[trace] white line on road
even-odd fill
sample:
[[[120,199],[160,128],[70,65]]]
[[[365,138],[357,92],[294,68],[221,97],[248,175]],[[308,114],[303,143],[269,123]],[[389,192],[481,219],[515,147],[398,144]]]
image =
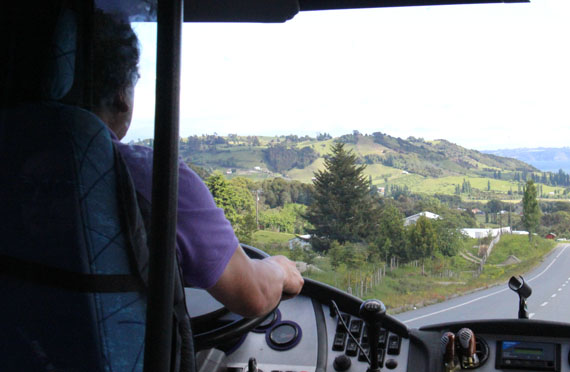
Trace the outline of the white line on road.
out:
[[[558,288],[558,291],[562,291],[562,288]]]
[[[564,287],[566,286],[566,283],[565,283],[561,286]]]
[[[507,291],[508,287],[495,292],[482,296],[476,298],[460,304],[443,309],[430,313],[413,318],[407,320],[403,320],[403,323],[408,323],[435,315],[451,310],[462,307],[482,299],[487,298],[500,293]],[[541,276],[557,261],[555,257],[552,262],[541,272],[534,277],[528,280],[529,282]],[[568,245],[565,245],[556,257],[558,257],[564,252]],[[552,297],[556,297],[555,293]],[[567,279],[570,280],[570,277]]]
[[[564,245],[562,249],[558,254],[556,257],[557,258],[561,255],[568,246],[569,245]]]
[[[552,298],[556,297],[556,294],[554,294],[551,296]]]
[[[532,281],[535,279],[536,279],[542,275],[556,262],[556,258],[555,258],[545,269],[534,277],[528,280],[528,282]],[[565,245],[556,257],[558,257],[563,253],[568,246],[566,245]],[[570,280],[570,277],[567,279]]]
[[[494,295],[502,292],[507,291],[507,288],[500,290],[487,295],[476,298],[461,304],[460,304],[447,308],[431,313],[416,317],[408,320],[404,320],[403,322],[406,323],[425,318],[434,315],[461,307],[477,301]]]
[[[530,313],[529,315],[529,319],[532,319],[534,317],[535,313]]]
[[[543,307],[547,305],[548,303],[549,302],[545,302],[543,303],[539,306]]]

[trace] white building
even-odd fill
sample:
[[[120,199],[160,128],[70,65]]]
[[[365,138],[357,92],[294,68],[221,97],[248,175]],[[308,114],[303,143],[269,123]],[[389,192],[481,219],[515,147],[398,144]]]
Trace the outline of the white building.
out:
[[[490,235],[493,237],[495,237],[500,234],[511,234],[511,227],[504,227],[502,228],[464,228],[459,230],[464,234],[470,237],[470,238],[474,238],[479,239],[484,238]]]
[[[423,211],[423,212],[407,217],[404,220],[404,226],[407,226],[411,224],[415,224],[420,217],[424,216],[429,219],[440,219],[442,218],[438,215],[427,211]]]

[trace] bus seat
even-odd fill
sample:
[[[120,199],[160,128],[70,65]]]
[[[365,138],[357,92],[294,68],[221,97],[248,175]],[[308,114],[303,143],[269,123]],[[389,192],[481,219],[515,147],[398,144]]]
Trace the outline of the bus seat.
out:
[[[146,308],[145,283],[147,252],[134,246],[125,206],[125,192],[131,193],[128,174],[117,162],[117,157],[106,126],[91,112],[56,102],[70,89],[73,75],[76,22],[72,12],[60,10],[57,24],[25,18],[25,28],[35,27],[36,31],[27,30],[29,38],[17,27],[17,14],[8,22],[9,32],[1,34],[9,51],[0,61],[0,91],[2,99],[0,110],[0,318],[2,333],[0,340],[0,371],[142,371],[143,361]],[[45,61],[37,58],[43,44],[33,44],[47,35],[54,35]]]

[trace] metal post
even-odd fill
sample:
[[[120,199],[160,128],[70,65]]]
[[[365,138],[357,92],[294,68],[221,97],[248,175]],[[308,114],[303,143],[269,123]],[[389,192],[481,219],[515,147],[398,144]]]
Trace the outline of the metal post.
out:
[[[175,263],[175,249],[178,182],[178,156],[181,37],[183,0],[158,0],[156,95],[152,198],[151,230],[149,240],[150,251],[149,264],[149,285],[145,342],[144,372],[163,372],[170,371],[172,336]]]
[[[258,215],[258,210],[259,194],[259,190],[256,190],[256,230],[260,229],[259,228]]]

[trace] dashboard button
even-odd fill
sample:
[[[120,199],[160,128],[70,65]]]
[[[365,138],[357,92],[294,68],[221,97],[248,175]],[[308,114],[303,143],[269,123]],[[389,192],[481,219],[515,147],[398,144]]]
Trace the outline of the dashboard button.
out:
[[[356,342],[355,342],[351,339],[349,339],[346,348],[346,355],[351,356],[356,356],[357,354],[358,348]]]
[[[339,332],[335,334],[335,337],[333,343],[333,350],[336,351],[344,351],[345,346],[346,342],[346,338],[347,334]]]
[[[388,340],[388,351],[387,349],[388,354],[393,355],[398,355],[400,352],[400,348],[401,340],[399,336],[395,335],[391,335]]]
[[[383,329],[381,329],[379,333],[379,347],[383,348],[386,347],[386,341],[388,334],[387,330]]]
[[[366,357],[363,353],[362,350],[359,350],[358,355],[358,360],[361,361],[366,361]],[[366,355],[368,355],[368,351],[369,345],[367,344],[363,344],[360,346],[362,346],[366,353]]]
[[[356,320],[352,320],[350,324],[350,331],[355,338],[359,338],[362,331],[363,325],[363,321],[358,319],[354,319]]]
[[[339,332],[345,332],[347,331],[343,325],[340,319],[338,320],[337,321],[337,327],[336,331]],[[347,326],[348,326],[351,318],[350,315],[346,314],[342,314],[342,318]]]

